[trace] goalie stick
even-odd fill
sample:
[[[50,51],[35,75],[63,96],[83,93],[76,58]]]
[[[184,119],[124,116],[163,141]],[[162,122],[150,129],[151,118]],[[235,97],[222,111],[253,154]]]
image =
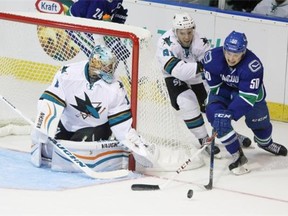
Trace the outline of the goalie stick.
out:
[[[205,150],[207,146],[214,142],[215,136],[216,138],[216,133],[213,133],[213,134],[205,144],[198,150],[188,159],[177,169],[175,174],[169,179],[164,183],[161,185],[142,184],[133,184],[131,185],[131,189],[134,191],[145,191],[158,190],[162,190],[166,188],[173,180],[174,182],[175,177],[183,171],[187,166],[189,164],[204,150]],[[205,187],[207,190],[206,186]],[[214,154],[213,155],[214,157]]]
[[[119,170],[103,172],[96,172],[91,169],[83,162],[65,147],[60,143],[52,137],[48,137],[49,143],[53,145],[64,155],[81,170],[87,175],[92,178],[95,179],[111,179],[124,177],[128,175],[130,171],[126,170]],[[7,105],[17,113],[28,123],[32,126],[39,130],[32,121],[28,118],[19,110],[4,97],[0,94],[0,99]]]

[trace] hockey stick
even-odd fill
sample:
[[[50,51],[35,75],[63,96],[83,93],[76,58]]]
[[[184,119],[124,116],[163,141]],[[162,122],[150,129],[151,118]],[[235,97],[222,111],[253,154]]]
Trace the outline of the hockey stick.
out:
[[[212,190],[213,186],[213,181],[214,165],[214,153],[215,139],[213,139],[211,143],[210,161],[209,176],[209,181],[207,185],[204,185],[205,189],[210,190]],[[213,134],[215,134],[215,137],[216,135],[215,131]]]
[[[134,191],[145,191],[158,190],[162,190],[168,186],[173,180],[174,182],[175,177],[183,171],[187,166],[189,164],[209,145],[213,142],[216,136],[216,134],[213,134],[210,138],[208,142],[206,143],[198,150],[188,159],[177,169],[175,174],[169,179],[164,183],[161,185],[142,184],[132,184],[131,189]]]
[[[50,143],[56,147],[63,155],[73,163],[81,170],[90,177],[94,179],[111,179],[123,177],[127,176],[129,174],[129,170],[121,170],[102,172],[96,172],[91,169],[71,152],[60,143],[52,137],[48,137],[49,143]],[[17,113],[28,123],[32,126],[39,130],[32,121],[28,118],[19,110],[4,97],[0,94],[0,99],[7,105]]]

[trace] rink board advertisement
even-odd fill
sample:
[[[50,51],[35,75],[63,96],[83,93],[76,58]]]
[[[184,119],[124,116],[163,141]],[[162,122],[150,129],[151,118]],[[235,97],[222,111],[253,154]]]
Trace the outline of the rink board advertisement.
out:
[[[221,46],[226,36],[233,30],[244,32],[248,39],[248,48],[257,54],[263,62],[265,70],[264,79],[267,92],[267,99],[271,113],[272,118],[277,120],[288,121],[288,68],[287,58],[288,36],[288,23],[278,21],[242,16],[238,16],[234,14],[224,13],[215,10],[210,12],[208,9],[190,8],[194,5],[187,6],[167,5],[146,1],[124,0],[124,4],[128,9],[128,15],[127,24],[147,28],[153,34],[153,41],[156,49],[156,43],[160,35],[171,28],[172,18],[175,13],[184,12],[190,13],[193,17],[196,23],[196,27],[198,32],[209,39],[213,47]],[[5,11],[26,11],[38,13],[51,13],[57,15],[65,13],[73,2],[72,0],[28,0],[24,1],[16,0],[2,0],[0,10]],[[26,49],[27,55],[31,55],[31,49],[39,49],[39,43],[36,35],[31,35],[35,43],[31,42],[30,49]],[[21,55],[25,54],[25,50],[21,50]],[[11,38],[19,36],[11,34]],[[24,35],[30,35],[27,31]]]

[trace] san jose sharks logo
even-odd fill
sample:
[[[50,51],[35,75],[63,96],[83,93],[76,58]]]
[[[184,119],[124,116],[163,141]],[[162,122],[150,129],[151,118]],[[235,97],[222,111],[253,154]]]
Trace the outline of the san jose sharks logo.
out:
[[[92,116],[95,118],[99,119],[100,117],[101,112],[102,112],[106,109],[101,107],[101,102],[97,102],[93,103],[94,105],[94,106],[92,104],[89,98],[85,92],[85,100],[82,100],[82,99],[75,96],[75,98],[77,105],[70,105],[74,107],[74,108],[80,111],[80,115],[81,115],[83,119],[85,119],[90,116]],[[96,104],[96,107],[94,107],[95,106]]]
[[[170,39],[170,35],[169,37],[163,38],[163,40],[169,47],[172,43]]]

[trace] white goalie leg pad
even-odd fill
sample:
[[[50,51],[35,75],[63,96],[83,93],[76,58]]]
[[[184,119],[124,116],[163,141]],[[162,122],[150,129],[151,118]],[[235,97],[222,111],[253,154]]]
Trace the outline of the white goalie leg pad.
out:
[[[30,151],[31,155],[31,161],[34,166],[39,167],[42,165],[42,152],[43,144],[44,142],[45,146],[48,141],[48,136],[44,133],[43,133],[39,130],[35,128],[34,127],[31,133],[31,139],[32,143]]]
[[[116,140],[112,140],[88,142],[79,142],[63,140],[59,140],[59,142],[73,153],[90,168],[95,171],[109,171],[123,169],[128,169],[128,157],[130,153],[126,147],[121,144]],[[56,147],[53,150],[52,158],[51,169],[55,171],[74,172],[82,172],[74,164],[63,155],[61,153]]]
[[[38,111],[35,123],[36,128],[51,137],[55,137],[56,132],[64,107],[45,99],[43,100],[38,101],[38,105],[37,107]]]
[[[124,145],[131,150],[134,157],[136,161],[145,167],[151,167],[155,164],[156,164],[158,159],[159,151],[155,144],[152,144],[145,141],[143,137],[139,136],[135,129],[131,128],[125,137],[126,139],[120,142]]]
[[[34,166],[39,167],[44,163],[44,164],[48,163],[45,161],[47,160],[43,161],[42,154],[43,149],[43,145],[44,143],[45,147],[50,147],[50,144],[47,144],[48,140],[48,136],[53,137],[54,137],[56,132],[59,121],[64,108],[48,100],[39,100],[38,103],[37,107],[38,111],[35,123],[35,127],[32,128],[31,136],[32,144],[30,152],[31,152],[31,161]],[[45,153],[45,148],[44,151]]]
[[[34,166],[39,167],[41,166],[42,162],[41,150],[42,148],[42,143],[35,143],[37,144],[32,144],[31,147],[31,162]]]

